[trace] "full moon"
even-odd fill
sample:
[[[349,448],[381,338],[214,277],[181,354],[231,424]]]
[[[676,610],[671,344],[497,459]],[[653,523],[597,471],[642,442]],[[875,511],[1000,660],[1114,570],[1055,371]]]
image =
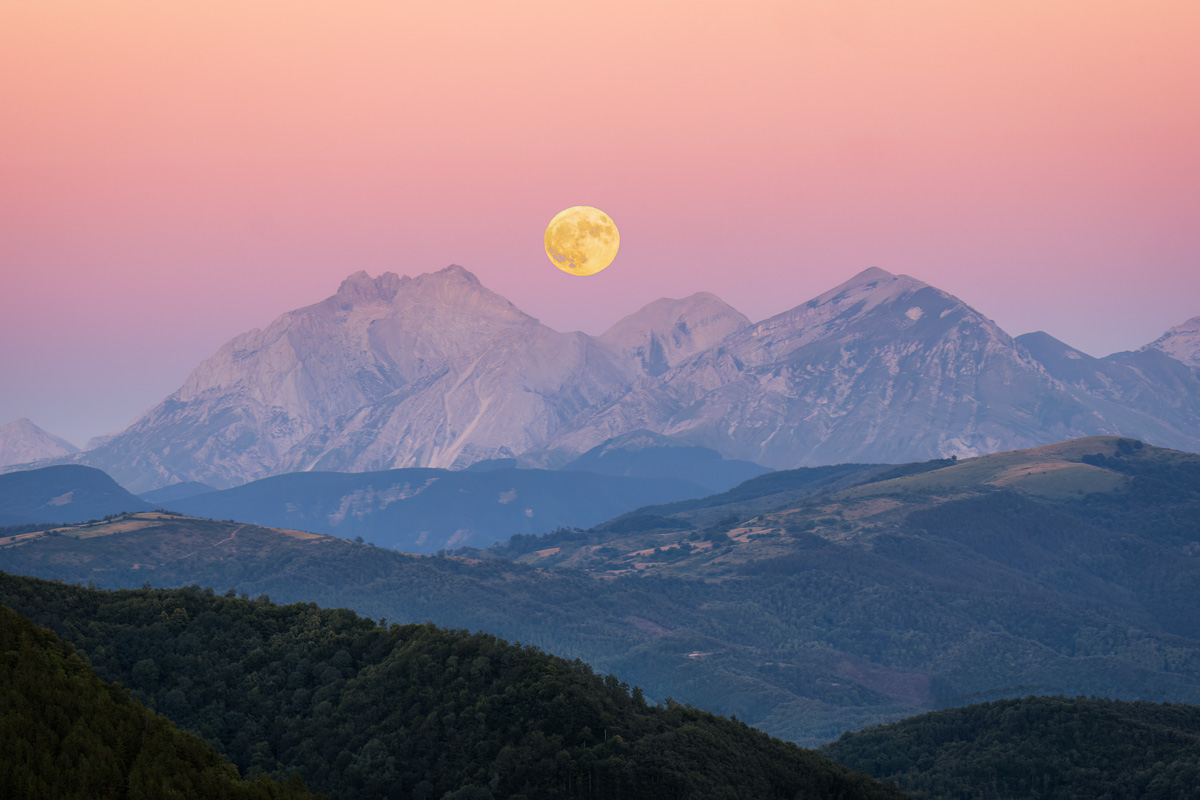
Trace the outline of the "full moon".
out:
[[[620,239],[618,230],[611,218],[598,209],[588,206],[576,206],[561,211],[550,221],[545,233],[545,250],[552,263],[560,269],[572,275],[585,276],[595,274],[611,264],[619,248]]]

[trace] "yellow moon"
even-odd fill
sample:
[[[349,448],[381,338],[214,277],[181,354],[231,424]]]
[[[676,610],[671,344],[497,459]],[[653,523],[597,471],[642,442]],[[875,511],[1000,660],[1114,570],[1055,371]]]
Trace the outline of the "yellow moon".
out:
[[[618,229],[610,218],[600,210],[589,206],[575,206],[560,212],[550,222],[545,233],[545,250],[552,263],[568,274],[583,276],[595,274],[611,264],[618,252],[620,240]]]

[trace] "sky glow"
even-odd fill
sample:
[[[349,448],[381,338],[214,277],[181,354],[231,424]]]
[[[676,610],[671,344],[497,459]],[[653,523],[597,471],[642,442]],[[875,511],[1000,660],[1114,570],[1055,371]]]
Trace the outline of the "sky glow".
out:
[[[1023,0],[989,3],[936,0],[556,3],[552,2],[209,0],[7,0],[0,9],[0,354],[0,424],[23,416],[76,443],[121,427],[179,386],[192,368],[232,336],[329,295],[356,270],[416,275],[457,262],[521,308],[556,329],[596,333],[656,298],[710,290],[756,321],[802,303],[870,266],[908,274],[959,296],[1014,335],[1041,329],[1095,356],[1138,347],[1200,311],[1200,47],[1200,4],[1189,1]],[[542,237],[548,219],[572,204],[602,207],[621,227],[621,255],[610,269],[581,282],[547,264]]]

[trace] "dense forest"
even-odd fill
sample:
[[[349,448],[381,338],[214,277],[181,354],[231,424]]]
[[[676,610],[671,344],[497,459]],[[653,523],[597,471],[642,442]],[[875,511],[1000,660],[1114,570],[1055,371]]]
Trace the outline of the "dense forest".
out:
[[[902,796],[884,784],[736,722],[669,701],[654,705],[615,677],[598,675],[580,661],[571,662],[483,634],[445,631],[430,625],[387,624],[309,603],[279,606],[262,597],[252,600],[199,589],[100,591],[0,573],[0,601],[58,632],[84,653],[99,675],[128,685],[134,697],[198,734],[248,776],[298,773],[310,787],[336,798],[673,798],[885,798]]]
[[[171,722],[145,708],[120,687],[100,680],[70,645],[11,609],[0,605],[0,796],[25,800],[161,800],[168,798],[206,800],[299,800],[312,797],[296,777],[283,786],[262,776],[252,782],[242,781],[235,770],[197,736],[179,731]]]
[[[821,749],[837,761],[893,782],[917,798],[969,798],[981,800],[1096,800],[1184,800],[1200,796],[1200,706],[1113,701],[1090,698],[1030,697],[944,710],[849,734]]]

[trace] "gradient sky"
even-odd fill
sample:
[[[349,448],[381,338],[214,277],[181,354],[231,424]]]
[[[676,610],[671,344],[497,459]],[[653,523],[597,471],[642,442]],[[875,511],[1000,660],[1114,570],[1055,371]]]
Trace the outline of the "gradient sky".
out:
[[[1094,355],[1138,347],[1200,311],[1200,5],[1194,0],[823,0],[609,3],[432,0],[2,0],[0,18],[0,424],[23,416],[76,443],[123,426],[180,385],[191,368],[234,335],[330,295],[351,272],[418,274],[458,263],[548,326],[596,333],[655,298],[710,290],[755,320],[799,304],[870,266],[912,275],[958,296],[1015,335],[1040,328]],[[603,208],[620,226],[622,251],[611,268],[588,279],[552,268],[542,249],[542,230],[556,211],[579,203]]]

